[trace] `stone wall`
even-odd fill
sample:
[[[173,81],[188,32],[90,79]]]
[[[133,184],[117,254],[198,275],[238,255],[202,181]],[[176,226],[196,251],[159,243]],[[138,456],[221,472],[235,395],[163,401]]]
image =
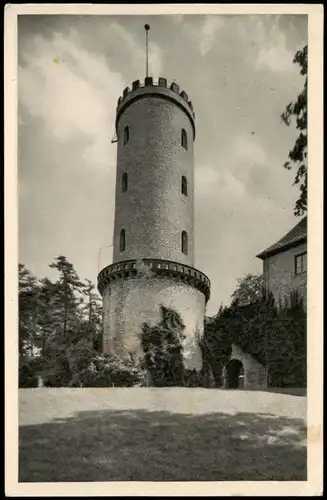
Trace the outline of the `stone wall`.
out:
[[[128,352],[132,352],[138,355],[142,354],[140,343],[140,335],[143,322],[147,321],[152,326],[161,320],[160,313],[160,305],[172,308],[180,313],[186,327],[185,331],[186,339],[184,343],[184,363],[186,368],[202,369],[202,357],[197,341],[197,331],[202,335],[204,323],[205,298],[203,293],[191,286],[181,282],[177,282],[167,277],[157,277],[149,275],[140,276],[117,280],[109,284],[103,293],[104,334],[103,339],[103,349],[105,353],[115,352],[121,355]]]
[[[244,389],[256,389],[263,388],[267,387],[266,371],[265,367],[256,360],[251,354],[243,352],[243,350],[238,345],[232,344],[232,351],[229,362],[234,359],[239,361],[243,364],[244,372]],[[224,371],[224,378],[226,384],[226,379],[225,368]]]
[[[307,250],[307,243],[303,243],[295,247],[286,250],[275,255],[269,256],[264,262],[263,268],[265,282],[269,289],[273,294],[277,303],[280,296],[283,301],[283,297],[288,296],[294,290],[298,290],[306,302],[307,294],[307,272],[295,275],[295,256],[304,252]]]

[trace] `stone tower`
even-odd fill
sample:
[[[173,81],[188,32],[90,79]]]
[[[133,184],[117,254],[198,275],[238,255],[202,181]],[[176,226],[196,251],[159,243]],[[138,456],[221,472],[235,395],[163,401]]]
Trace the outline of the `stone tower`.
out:
[[[117,160],[113,257],[113,263],[102,270],[98,276],[98,288],[103,298],[103,318],[104,326],[103,349],[104,353],[115,352],[122,355],[129,352],[141,354],[140,339],[141,328],[144,321],[154,324],[160,320],[160,304],[171,307],[180,313],[186,326],[185,330],[184,361],[186,367],[201,369],[201,356],[196,337],[203,332],[205,307],[210,295],[210,282],[206,275],[194,268],[194,160],[193,147],[195,136],[195,115],[187,94],[175,83],[169,85],[164,77],[155,82],[152,77],[146,77],[144,82],[134,81],[131,88],[125,88],[118,100],[116,114]]]

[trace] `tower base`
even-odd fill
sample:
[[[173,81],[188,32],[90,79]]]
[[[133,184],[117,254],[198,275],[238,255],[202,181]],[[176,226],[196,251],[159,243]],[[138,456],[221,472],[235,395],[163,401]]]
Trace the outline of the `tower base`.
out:
[[[115,353],[122,356],[132,353],[138,357],[142,357],[141,338],[142,327],[145,321],[151,326],[160,322],[160,305],[171,308],[179,313],[185,325],[185,339],[183,343],[184,368],[200,370],[202,366],[202,357],[198,341],[203,332],[205,308],[210,290],[210,283],[207,277],[193,268],[169,261],[153,260],[148,259],[140,262],[132,261],[122,262],[108,267],[101,271],[98,284],[99,290],[103,297],[103,353]]]

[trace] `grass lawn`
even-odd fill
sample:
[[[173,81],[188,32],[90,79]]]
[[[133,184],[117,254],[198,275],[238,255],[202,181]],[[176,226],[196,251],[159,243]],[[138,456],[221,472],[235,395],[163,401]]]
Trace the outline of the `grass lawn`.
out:
[[[83,389],[20,389],[19,394],[19,425],[19,482],[124,481],[171,481],[306,480],[306,397],[285,394],[251,391],[233,391],[177,388]]]

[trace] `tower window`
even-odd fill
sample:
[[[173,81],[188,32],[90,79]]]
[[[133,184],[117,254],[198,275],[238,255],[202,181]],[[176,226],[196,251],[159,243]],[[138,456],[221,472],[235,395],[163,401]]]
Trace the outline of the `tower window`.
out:
[[[127,191],[128,185],[128,178],[127,173],[124,173],[122,177],[122,190],[123,192]]]
[[[181,134],[181,144],[184,149],[187,150],[187,134],[185,129],[182,129]]]
[[[188,253],[188,236],[185,230],[184,232],[183,230],[182,235],[181,241],[182,245],[182,254],[183,252],[186,256]]]
[[[127,142],[129,141],[129,128],[130,127],[126,126],[124,128],[124,145],[128,143]]]
[[[121,229],[120,234],[120,252],[121,252],[125,250],[126,243],[125,238],[126,240],[125,235],[125,230],[123,229]]]
[[[182,176],[181,185],[181,189],[182,195],[183,193],[186,197],[187,195],[187,180],[185,176]]]

